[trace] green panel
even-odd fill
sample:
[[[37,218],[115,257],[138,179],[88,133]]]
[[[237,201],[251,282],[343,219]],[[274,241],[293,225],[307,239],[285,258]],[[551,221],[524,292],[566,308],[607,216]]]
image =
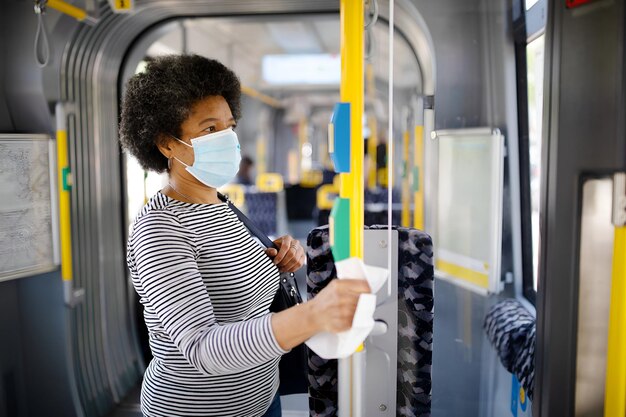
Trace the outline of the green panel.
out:
[[[66,167],[62,168],[62,186],[64,191],[70,191],[71,189],[71,184],[69,180],[69,178],[71,174],[70,168],[69,167]]]
[[[413,170],[413,192],[418,192],[420,191],[419,186],[419,169],[418,167],[414,167]]]
[[[350,200],[345,198],[337,198],[331,211],[330,216],[330,233],[331,249],[335,262],[341,261],[350,257]]]

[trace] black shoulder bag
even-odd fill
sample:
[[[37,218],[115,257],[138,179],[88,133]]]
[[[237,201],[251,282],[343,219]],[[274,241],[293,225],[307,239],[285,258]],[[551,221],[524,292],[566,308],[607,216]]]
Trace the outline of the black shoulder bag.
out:
[[[289,352],[281,357],[279,365],[280,382],[279,395],[286,395],[302,393],[308,393],[308,358],[307,347],[303,344],[295,347]],[[270,307],[270,312],[279,312],[302,303],[302,299],[300,295],[295,277],[293,273],[280,273],[280,285]],[[273,242],[224,195],[217,193],[220,200],[224,201],[246,227],[253,236],[257,237],[266,248],[280,249]]]

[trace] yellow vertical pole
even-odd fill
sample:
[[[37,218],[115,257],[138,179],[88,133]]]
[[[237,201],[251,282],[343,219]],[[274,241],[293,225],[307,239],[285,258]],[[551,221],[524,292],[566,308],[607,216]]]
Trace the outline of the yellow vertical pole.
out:
[[[69,167],[68,156],[68,144],[65,112],[61,103],[58,103],[56,107],[56,115],[57,129],[56,133],[58,189],[59,199],[59,223],[60,235],[61,257],[61,273],[63,281],[72,281],[72,275],[71,229],[70,206],[71,175]]]
[[[409,152],[410,133],[409,133],[408,129],[403,132],[403,168],[402,191],[402,208],[401,223],[403,227],[410,227],[410,204],[411,200],[410,191],[410,175]]]
[[[350,199],[350,256],[363,258],[363,250],[364,204],[363,197],[364,187],[363,164],[364,155],[362,130],[364,79],[364,53],[363,48],[364,6],[362,0],[340,0],[341,49],[341,76],[340,97],[341,101],[351,103],[351,168],[350,173],[341,173],[340,197]]]
[[[626,416],[626,226],[616,226],[615,231],[610,309],[607,362],[604,417],[618,417]]]
[[[305,144],[308,140],[308,124],[306,118],[301,118],[298,125],[298,151],[300,164],[299,162],[299,179],[302,175],[302,171],[304,170],[303,164],[304,160],[303,155],[303,149]]]
[[[367,184],[369,189],[373,189],[376,188],[377,182],[377,161],[376,154],[378,142],[378,130],[376,118],[372,111],[367,120],[370,133],[368,144],[368,154],[370,163],[367,175]],[[370,62],[365,66],[365,70],[367,85],[367,96],[371,103],[373,103],[375,99],[375,82],[373,66]]]
[[[350,103],[350,173],[340,173],[340,198],[349,200],[349,256],[363,259],[364,197],[364,183],[363,166],[364,152],[362,126],[364,103],[363,97],[364,91],[364,35],[364,9],[363,0],[340,0],[341,54],[341,73],[340,102]],[[338,409],[340,417],[362,417],[360,413],[363,393],[362,377],[365,355],[362,345],[351,357],[338,360]],[[330,228],[335,228],[331,221]],[[331,237],[335,233],[331,229]]]
[[[266,144],[266,140],[264,135],[257,136],[256,150],[257,158],[256,167],[256,171],[257,175],[267,172],[267,159]]]
[[[414,191],[414,212],[413,227],[420,230],[424,230],[424,147],[424,131],[423,126],[415,126],[414,157],[413,183]]]
[[[367,174],[368,182],[368,188],[372,190],[376,188],[377,184],[377,163],[378,129],[376,117],[372,115],[368,117],[368,126],[370,130],[370,136],[368,142],[368,153],[370,162],[369,169]]]

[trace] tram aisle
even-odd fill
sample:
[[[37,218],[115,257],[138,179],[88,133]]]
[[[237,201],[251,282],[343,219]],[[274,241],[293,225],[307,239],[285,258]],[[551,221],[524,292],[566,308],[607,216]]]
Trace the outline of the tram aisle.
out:
[[[108,417],[142,417],[142,414],[140,410],[140,397],[141,385],[139,385],[131,391]],[[297,394],[295,395],[285,396],[281,397],[282,411],[282,417],[308,417],[308,398],[306,394]]]

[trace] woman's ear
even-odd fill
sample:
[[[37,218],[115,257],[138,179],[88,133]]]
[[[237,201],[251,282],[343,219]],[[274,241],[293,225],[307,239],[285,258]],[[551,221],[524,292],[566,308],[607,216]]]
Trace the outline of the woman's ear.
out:
[[[168,136],[163,134],[159,134],[156,141],[156,145],[160,152],[168,159],[170,159],[172,155],[172,151],[173,149],[172,144],[173,140]]]

